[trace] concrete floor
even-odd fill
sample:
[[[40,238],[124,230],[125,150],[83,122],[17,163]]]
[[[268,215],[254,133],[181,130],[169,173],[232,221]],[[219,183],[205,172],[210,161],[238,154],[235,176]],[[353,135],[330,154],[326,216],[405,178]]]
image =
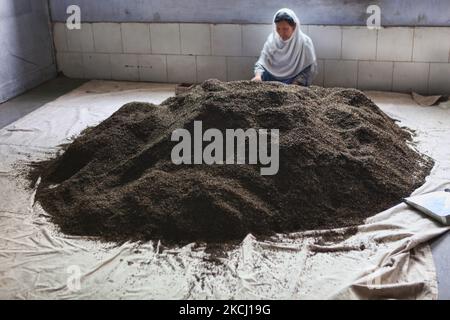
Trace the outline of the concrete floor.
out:
[[[0,129],[17,120],[29,113],[67,93],[75,89],[87,81],[84,80],[76,80],[63,77],[59,77],[41,85],[38,87],[0,105]],[[433,241],[431,245],[433,256],[435,263],[438,283],[439,299],[444,300],[450,300],[450,233],[448,232]]]
[[[47,103],[52,101],[65,94],[70,91],[74,90],[82,84],[86,82],[86,80],[78,80],[70,79],[61,76],[47,82],[33,89],[6,102],[0,104],[0,129],[17,120]]]

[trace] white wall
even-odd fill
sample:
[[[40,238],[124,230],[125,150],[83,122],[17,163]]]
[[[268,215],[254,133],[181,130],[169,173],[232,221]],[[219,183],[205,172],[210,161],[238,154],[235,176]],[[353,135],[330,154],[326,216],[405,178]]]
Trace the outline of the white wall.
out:
[[[450,26],[450,0],[305,0],[285,0],[281,1],[265,0],[175,0],[166,1],[158,0],[50,0],[53,22],[64,22],[68,16],[66,10],[69,5],[79,5],[82,12],[83,22],[141,22],[232,23],[270,23],[275,12],[282,7],[290,8],[297,13],[302,24],[319,25],[366,25],[367,9],[370,5],[378,5],[381,10],[381,20],[383,26]]]
[[[81,30],[69,30],[61,23],[54,23],[54,35],[59,69],[69,77],[78,78],[165,82],[200,82],[209,78],[232,81],[252,78],[253,68],[265,40],[270,31],[270,25],[256,24],[203,24],[179,23],[84,23]],[[398,27],[370,30],[364,27],[324,26],[309,25],[301,28],[313,39],[319,61],[319,74],[315,81],[316,85],[352,87],[367,89],[406,92],[414,91],[424,94],[450,94],[450,27]]]
[[[53,53],[52,39],[50,31],[49,16],[48,8],[46,0],[0,0],[0,103],[25,91],[47,80],[56,76],[56,68]]]

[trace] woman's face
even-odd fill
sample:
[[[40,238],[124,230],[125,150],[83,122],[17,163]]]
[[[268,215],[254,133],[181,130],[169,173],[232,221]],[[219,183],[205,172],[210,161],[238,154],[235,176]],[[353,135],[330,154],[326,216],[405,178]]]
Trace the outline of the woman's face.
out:
[[[284,21],[279,21],[281,22],[276,23],[277,32],[281,38],[285,41],[289,39],[292,35],[295,29],[295,26],[291,26],[288,22]]]

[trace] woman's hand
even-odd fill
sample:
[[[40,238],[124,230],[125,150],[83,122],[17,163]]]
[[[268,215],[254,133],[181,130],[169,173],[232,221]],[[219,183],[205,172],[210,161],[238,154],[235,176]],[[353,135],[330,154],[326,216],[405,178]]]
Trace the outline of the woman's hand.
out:
[[[261,74],[257,73],[254,78],[251,79],[251,81],[259,82],[262,81],[262,77]]]

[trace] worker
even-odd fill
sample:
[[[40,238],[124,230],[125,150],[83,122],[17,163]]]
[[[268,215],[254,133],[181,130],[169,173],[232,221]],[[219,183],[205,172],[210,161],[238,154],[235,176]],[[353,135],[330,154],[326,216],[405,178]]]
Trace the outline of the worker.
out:
[[[311,39],[300,30],[300,23],[298,17],[291,9],[283,8],[276,13],[273,20],[273,31],[268,37],[265,43],[260,56],[255,65],[255,75],[252,81],[278,81],[287,84],[296,84],[304,86],[310,86],[317,72],[317,62],[314,47]]]

